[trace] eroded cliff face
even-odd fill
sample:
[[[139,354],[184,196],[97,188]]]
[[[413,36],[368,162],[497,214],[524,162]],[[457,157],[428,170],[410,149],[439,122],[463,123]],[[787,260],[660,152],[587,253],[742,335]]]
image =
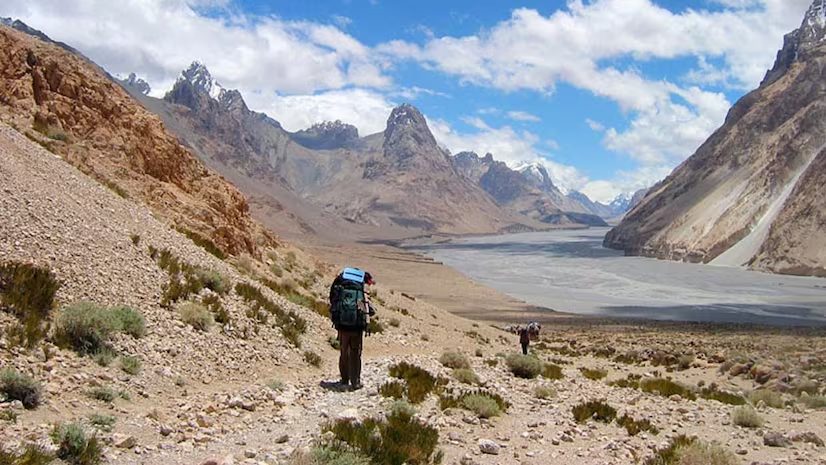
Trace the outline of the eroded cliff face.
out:
[[[799,31],[788,35],[777,62],[759,88],[745,96],[732,107],[724,124],[688,159],[649,193],[604,240],[605,246],[623,250],[628,254],[697,262],[709,262],[739,243],[740,253],[727,264],[746,264],[756,269],[784,273],[826,275],[826,198],[822,189],[826,178],[826,74],[826,44],[823,40],[823,0],[817,0],[810,9]]]
[[[275,242],[275,238],[250,219],[248,205],[243,195],[221,177],[211,172],[170,134],[164,128],[160,118],[146,111],[97,68],[72,53],[8,27],[0,27],[0,117],[22,133],[122,195],[147,204],[158,214],[172,222],[174,226],[192,231],[210,240],[226,253],[235,254],[243,252],[255,254],[259,244]]]

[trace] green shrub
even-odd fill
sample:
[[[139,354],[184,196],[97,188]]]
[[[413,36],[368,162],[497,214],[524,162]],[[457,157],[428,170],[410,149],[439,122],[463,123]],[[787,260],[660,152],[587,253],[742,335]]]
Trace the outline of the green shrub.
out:
[[[466,368],[459,368],[453,370],[452,374],[455,379],[460,382],[466,384],[476,385],[480,384],[480,379],[472,369]]]
[[[132,375],[136,375],[140,372],[141,368],[141,361],[138,357],[134,356],[120,356],[120,365],[122,370],[127,373]]]
[[[65,307],[58,312],[55,322],[55,330],[54,335],[55,341],[59,346],[71,348],[81,354],[93,354],[104,347],[108,347],[110,335],[117,330],[119,323],[115,318],[112,312],[91,302],[79,302]]]
[[[609,423],[615,419],[617,411],[614,408],[602,401],[591,401],[574,406],[572,412],[576,421],[582,423],[590,419],[607,423]]]
[[[181,319],[184,323],[188,324],[194,328],[201,331],[208,331],[214,323],[214,318],[207,308],[200,304],[192,302],[185,302],[178,306],[178,311]]]
[[[599,380],[607,376],[607,370],[601,369],[593,369],[582,367],[578,370],[580,370],[584,377],[591,380]]]
[[[440,381],[426,370],[406,362],[399,362],[389,368],[389,373],[392,377],[405,380],[406,384],[406,392],[409,401],[415,404],[421,403],[429,394],[435,390]]]
[[[467,369],[471,368],[470,362],[465,355],[459,352],[453,351],[449,351],[442,354],[439,360],[442,365],[449,368],[458,369]]]
[[[541,361],[536,357],[532,355],[511,354],[506,357],[506,362],[511,372],[518,377],[530,379],[534,378],[542,372],[543,366]]]
[[[315,445],[308,452],[300,448],[295,449],[287,465],[372,465],[371,460],[367,457],[340,447],[321,446]]]
[[[438,429],[419,421],[407,412],[393,411],[383,420],[370,418],[360,422],[349,419],[342,419],[324,426],[323,432],[331,432],[334,439],[326,445],[334,450],[346,450],[345,447],[358,454],[369,457],[374,464],[400,464],[420,465],[439,464],[443,458],[443,453],[437,449],[438,441]]]
[[[767,389],[760,389],[749,392],[748,398],[751,403],[756,406],[761,401],[767,406],[774,408],[783,408],[784,404],[782,396],[780,393]]]
[[[656,435],[659,431],[648,419],[636,420],[624,413],[624,415],[616,420],[620,426],[624,427],[630,436],[635,436],[641,432],[646,431]]]
[[[395,400],[390,406],[390,414],[394,415],[412,417],[416,415],[417,411],[415,406],[404,400]]]
[[[228,324],[231,322],[231,318],[228,312],[223,306],[220,296],[216,294],[206,294],[201,299],[201,304],[205,306],[212,314],[215,321],[216,322],[222,325]]]
[[[499,411],[504,412],[510,407],[510,403],[506,401],[499,395],[483,389],[463,390],[456,391],[452,389],[446,389],[439,395],[439,405],[442,410],[449,408],[467,408],[463,401],[470,396],[479,397],[484,397],[496,403]]]
[[[205,288],[209,289],[216,293],[216,294],[223,295],[227,294],[232,288],[231,283],[228,278],[216,270],[196,267],[195,272],[196,275]]]
[[[235,289],[237,294],[241,297],[250,305],[250,309],[253,315],[268,314],[276,315],[276,324],[281,328],[283,337],[296,347],[300,347],[300,335],[306,332],[307,323],[301,316],[292,311],[286,311],[281,307],[270,300],[257,288],[249,283],[236,283]]]
[[[4,408],[0,410],[0,420],[8,422],[13,424],[17,422],[18,414],[11,408]]]
[[[679,448],[677,452],[678,459],[677,464],[680,465],[738,465],[740,461],[735,454],[716,443],[708,443],[701,441],[696,441],[686,446]]]
[[[0,373],[0,393],[4,396],[6,400],[17,400],[21,402],[26,409],[32,409],[36,407],[40,404],[42,389],[39,382],[27,375],[10,368],[5,368]]]
[[[117,352],[113,348],[109,347],[100,347],[93,355],[93,360],[99,365],[104,367],[109,366],[114,359],[117,355]]]
[[[19,454],[11,451],[7,451],[0,445],[0,464],[9,465],[47,465],[53,463],[57,458],[44,447],[38,444],[31,443],[27,443]]]
[[[749,428],[754,428],[762,426],[763,420],[760,416],[751,406],[746,405],[742,405],[735,408],[731,413],[732,421],[736,425]]]
[[[496,401],[490,397],[478,394],[472,394],[462,398],[461,405],[462,407],[475,413],[480,418],[489,418],[500,415],[502,413]]]
[[[55,304],[55,296],[60,284],[50,270],[25,263],[8,262],[0,264],[0,309],[11,313],[17,318],[21,325],[20,338],[25,346],[31,348],[37,345],[45,336],[48,329],[47,323]]]
[[[696,395],[686,387],[680,384],[664,378],[646,378],[648,379],[641,380],[639,385],[641,390],[645,392],[658,394],[665,397],[669,397],[673,395],[679,395],[683,398],[690,400],[696,400]]]
[[[383,384],[379,387],[379,393],[384,397],[392,398],[397,399],[401,399],[405,397],[406,391],[406,383],[399,381],[390,381]]]
[[[115,416],[96,413],[94,413],[89,416],[89,423],[99,429],[103,431],[111,431],[112,427],[113,427],[117,420]]]
[[[145,320],[140,311],[127,306],[117,306],[110,310],[115,321],[116,330],[124,333],[136,338],[141,338],[147,333]]]
[[[320,367],[322,363],[322,359],[319,355],[314,352],[310,351],[304,351],[304,360],[309,364],[315,367]]]
[[[285,388],[285,384],[282,380],[274,379],[269,381],[266,385],[269,389],[276,391],[283,391]]]
[[[608,386],[614,386],[624,388],[640,389],[640,382],[641,376],[633,373],[629,373],[627,378],[608,382]]]
[[[139,246],[141,238],[140,235],[133,233],[131,235],[130,233],[130,238],[134,246]]]
[[[498,366],[499,360],[497,359],[488,359],[484,361],[485,364],[491,367],[495,367]]]
[[[534,394],[536,398],[543,399],[547,399],[554,398],[558,395],[554,388],[547,386],[537,386],[534,390]]]
[[[826,396],[817,395],[811,396],[803,395],[798,398],[799,403],[800,402],[807,406],[806,407],[814,409],[820,409],[826,407]]]
[[[101,463],[102,459],[102,447],[95,434],[88,437],[82,426],[78,424],[73,423],[56,426],[52,433],[52,439],[58,445],[57,456],[73,465],[93,465]]]
[[[694,443],[696,439],[688,437],[684,435],[680,435],[673,438],[669,444],[669,445],[664,448],[656,450],[654,455],[650,457],[643,462],[643,465],[693,465],[691,464],[680,464],[679,459],[680,451]]]
[[[181,226],[176,226],[175,229],[179,232],[183,234],[191,240],[198,246],[204,248],[205,250],[221,260],[226,259],[226,254],[219,248],[215,245],[213,241],[199,234],[189,230]]]
[[[370,318],[367,331],[371,334],[376,334],[384,332],[384,328],[376,316]]]

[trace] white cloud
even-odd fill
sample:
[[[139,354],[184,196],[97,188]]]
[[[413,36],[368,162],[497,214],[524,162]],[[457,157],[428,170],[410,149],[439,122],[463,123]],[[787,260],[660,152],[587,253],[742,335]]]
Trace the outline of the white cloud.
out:
[[[124,75],[137,70],[157,89],[159,82],[170,82],[195,59],[205,63],[216,78],[226,87],[276,90],[281,93],[306,93],[343,88],[349,85],[383,88],[391,85],[392,81],[384,72],[383,63],[375,59],[369,48],[334,26],[303,22],[286,22],[273,17],[249,17],[242,14],[233,14],[223,19],[198,15],[192,8],[224,6],[229,3],[224,0],[136,0],[113,2],[106,0],[4,0],[0,12],[18,18],[48,33],[51,37],[71,44],[88,55],[111,73]]]
[[[509,111],[507,114],[508,118],[518,121],[533,122],[541,122],[541,118],[537,116],[527,112],[523,111]]]
[[[596,131],[601,132],[605,130],[605,126],[602,124],[589,118],[585,120],[586,122],[592,130]]]
[[[335,120],[339,119],[346,123],[356,126],[362,136],[373,134],[384,130],[388,116],[395,105],[377,92],[361,89],[347,89],[330,91],[313,95],[299,95],[283,96],[271,93],[259,93],[240,90],[253,107],[253,105],[279,121],[286,130],[293,132],[306,128],[317,122]]]
[[[346,16],[340,15],[332,15],[331,19],[336,23],[339,27],[344,28],[348,27],[353,21],[352,19]]]
[[[610,180],[596,180],[588,181],[580,187],[580,191],[587,195],[592,200],[597,201],[605,204],[609,203],[621,193],[632,193],[640,189],[650,187],[667,176],[673,169],[668,165],[660,165],[658,166],[652,166],[642,167],[632,171],[620,171],[614,179]]]
[[[422,95],[426,95],[447,98],[453,98],[450,94],[416,86],[405,87],[389,93],[393,97],[398,97],[405,100],[416,100]]]

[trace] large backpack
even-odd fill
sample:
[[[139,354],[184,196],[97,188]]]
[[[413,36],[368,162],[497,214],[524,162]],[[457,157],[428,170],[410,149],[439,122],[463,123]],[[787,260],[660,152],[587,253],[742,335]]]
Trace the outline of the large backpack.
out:
[[[365,303],[364,286],[364,271],[352,268],[345,268],[332,284],[330,295],[330,301],[331,305],[330,312],[332,323],[336,328],[355,329],[365,329],[367,325],[367,314],[364,310]]]

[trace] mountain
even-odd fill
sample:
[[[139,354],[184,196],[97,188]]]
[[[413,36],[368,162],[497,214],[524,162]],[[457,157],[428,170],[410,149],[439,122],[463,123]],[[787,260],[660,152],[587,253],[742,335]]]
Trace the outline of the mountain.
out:
[[[276,239],[250,218],[248,205],[243,195],[223,178],[210,171],[166,130],[159,118],[143,109],[106,74],[75,53],[37,36],[0,25],[0,95],[4,95],[0,113],[3,121],[119,194],[147,205],[173,226],[229,254],[249,253],[256,256],[260,245],[273,243]]]
[[[604,240],[605,246],[623,250],[627,253],[686,261],[748,266],[755,269],[779,273],[826,276],[826,151],[826,56],[824,0],[816,0],[809,9],[799,29],[787,35],[775,63],[759,87],[742,98],[731,108],[724,123],[696,152],[649,192],[645,197]]]
[[[359,140],[359,136],[358,129],[354,126],[337,120],[335,121],[327,121],[314,124],[310,128],[292,133],[292,139],[307,148],[318,150],[330,150],[342,148],[354,148]]]

